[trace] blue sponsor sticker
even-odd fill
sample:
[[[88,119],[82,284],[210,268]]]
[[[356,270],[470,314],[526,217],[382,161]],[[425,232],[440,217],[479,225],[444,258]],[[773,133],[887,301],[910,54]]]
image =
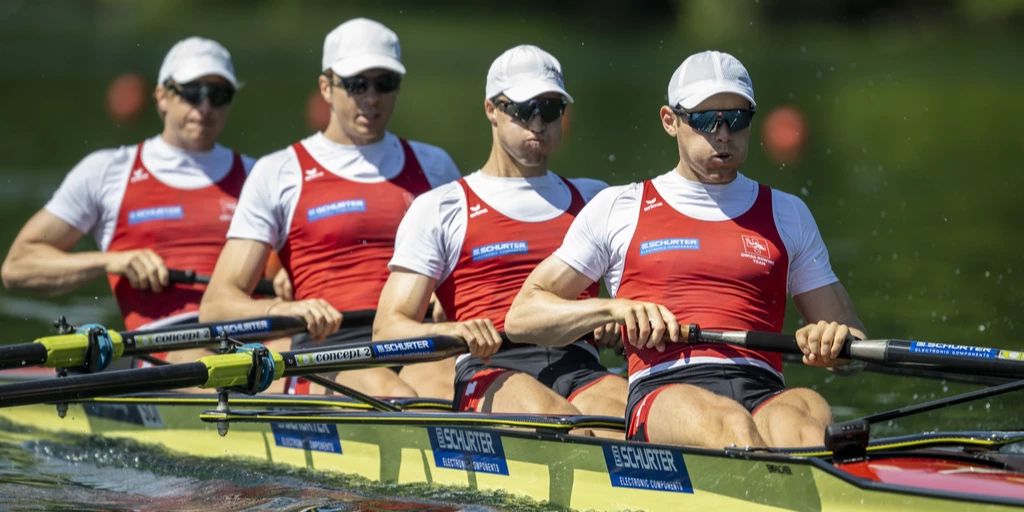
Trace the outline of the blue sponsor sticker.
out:
[[[508,468],[500,436],[496,433],[478,430],[444,427],[427,427],[436,467],[443,468],[465,470],[471,470],[478,473],[485,473],[505,475],[509,474]]]
[[[939,343],[912,341],[909,350],[912,353],[938,355],[945,356],[966,357],[984,359],[995,359],[999,357],[1000,353],[999,349]]]
[[[339,215],[366,212],[366,203],[364,199],[353,199],[347,200],[337,201],[307,209],[307,221],[312,222]]]
[[[693,493],[693,488],[681,451],[633,444],[604,444],[603,449],[612,486],[639,489],[685,493]]]
[[[700,250],[700,239],[692,238],[668,238],[664,239],[652,240],[641,242],[639,250],[641,256],[667,251],[689,251]]]
[[[256,333],[262,333],[271,331],[270,321],[266,320],[255,320],[253,321],[243,321],[235,323],[225,324],[214,326],[214,333],[218,336],[226,334],[230,336],[238,336]]]
[[[291,422],[270,423],[276,445],[282,447],[341,454],[342,449],[338,432],[336,426],[332,424],[304,423]]]
[[[497,257],[515,254],[526,254],[529,250],[527,241],[512,241],[498,242],[475,247],[472,250],[472,260],[475,262]]]
[[[147,208],[129,211],[128,218],[129,225],[131,225],[153,221],[168,220],[181,220],[184,216],[183,207],[180,205],[173,205],[169,206],[164,206]]]
[[[374,343],[371,347],[376,358],[382,358],[397,357],[416,354],[430,353],[434,351],[434,339],[427,339],[379,343]]]

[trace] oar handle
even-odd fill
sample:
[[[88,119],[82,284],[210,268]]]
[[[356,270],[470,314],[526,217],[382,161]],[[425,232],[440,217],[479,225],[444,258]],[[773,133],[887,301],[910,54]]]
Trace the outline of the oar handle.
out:
[[[206,384],[208,377],[208,369],[202,362],[145,368],[115,371],[36,380],[0,385],[0,407],[7,407],[47,402],[72,400],[129,393],[175,389]]]
[[[169,277],[169,281],[173,283],[186,284],[209,284],[210,280],[210,276],[199,274],[192,270],[168,269]],[[272,281],[261,279],[257,284],[254,290],[254,293],[267,296],[274,296],[276,295]]]
[[[38,343],[31,342],[4,346],[0,346],[0,370],[14,368],[39,365],[45,363],[48,355],[46,347]]]
[[[797,343],[795,335],[791,334],[775,333],[759,331],[748,331],[746,334],[745,346],[752,349],[800,355],[802,354]],[[846,359],[851,359],[851,348],[855,340],[851,338],[845,343],[840,352],[838,357]]]

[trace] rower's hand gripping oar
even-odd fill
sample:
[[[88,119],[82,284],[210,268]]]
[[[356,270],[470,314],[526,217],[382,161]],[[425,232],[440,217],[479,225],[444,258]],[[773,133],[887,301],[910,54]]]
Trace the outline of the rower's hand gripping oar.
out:
[[[994,375],[1024,380],[1024,353],[1010,350],[912,340],[890,339],[861,340],[848,339],[839,353],[839,358],[889,365],[939,369],[955,373]],[[797,354],[801,354],[794,335],[754,331],[721,331],[703,330],[696,326],[691,326],[688,338],[692,342],[715,342],[735,344],[752,349]]]
[[[279,353],[260,346],[244,346],[237,352],[203,357],[196,362],[71,376],[57,379],[44,379],[0,385],[0,407],[82,399],[101,396],[192,387],[223,388],[253,394],[263,391],[275,380],[286,377],[380,366],[407,364],[440,360],[467,351],[466,344],[460,339],[448,335],[395,340],[357,343]]]

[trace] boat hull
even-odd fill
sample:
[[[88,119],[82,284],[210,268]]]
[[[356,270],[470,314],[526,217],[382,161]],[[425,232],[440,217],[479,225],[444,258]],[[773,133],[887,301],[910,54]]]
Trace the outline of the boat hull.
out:
[[[199,416],[215,407],[213,398],[115,399],[69,404],[65,419],[58,418],[52,404],[0,409],[0,417],[21,426],[55,433],[93,435],[132,440],[199,457],[232,457],[362,477],[379,482],[459,486],[482,490],[499,490],[574,509],[593,510],[726,510],[951,510],[1010,510],[1024,504],[1024,499],[989,499],[888,485],[842,472],[820,459],[758,452],[705,450],[596,440],[552,432],[382,423],[348,421],[367,412],[336,413],[341,420],[322,418],[311,412],[308,418],[288,410],[290,421],[232,422],[225,438],[218,435],[216,424],[200,421]],[[260,402],[260,410],[283,411],[289,400],[283,398],[279,409]]]

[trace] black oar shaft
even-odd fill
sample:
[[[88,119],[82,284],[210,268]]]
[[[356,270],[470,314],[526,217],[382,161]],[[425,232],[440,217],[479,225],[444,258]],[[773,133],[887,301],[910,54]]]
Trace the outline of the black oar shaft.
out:
[[[148,330],[130,331],[122,334],[125,346],[125,355],[129,355],[208,346],[218,341],[225,336],[242,341],[265,340],[283,337],[305,331],[306,327],[305,321],[299,317],[279,316],[270,316],[234,321],[180,325]]]
[[[1018,352],[982,347],[892,339],[877,340],[848,340],[839,353],[840,358],[877,363],[936,369],[1014,378],[1024,378],[1024,362]],[[754,331],[721,331],[699,330],[698,341],[731,343],[752,349],[795,354],[801,354],[794,335]]]
[[[0,346],[0,370],[28,366],[40,365],[46,362],[48,354],[45,346],[38,343],[22,343],[17,345]]]
[[[201,362],[147,368],[124,370],[13,383],[0,386],[0,407],[6,407],[46,402],[63,401],[111,395],[139,392],[175,389],[203,385],[209,377],[207,367]]]
[[[435,361],[466,352],[467,348],[462,340],[449,336],[435,336],[423,338],[342,344],[281,353],[285,363],[284,376],[299,376],[312,373],[337,371]]]
[[[199,274],[192,270],[168,269],[169,281],[173,283],[188,284],[209,284],[210,280],[210,276]],[[262,279],[257,282],[254,293],[267,296],[276,296],[272,281]]]

